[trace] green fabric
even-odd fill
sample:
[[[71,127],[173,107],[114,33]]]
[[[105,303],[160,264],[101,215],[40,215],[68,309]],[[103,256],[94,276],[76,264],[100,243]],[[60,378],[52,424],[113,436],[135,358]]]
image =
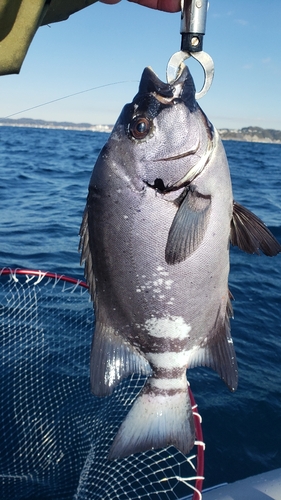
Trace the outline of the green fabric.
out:
[[[21,67],[26,54],[37,29],[41,25],[48,24],[65,20],[73,13],[95,2],[97,0],[53,0],[46,2],[46,0],[0,0],[0,75],[19,73]]]

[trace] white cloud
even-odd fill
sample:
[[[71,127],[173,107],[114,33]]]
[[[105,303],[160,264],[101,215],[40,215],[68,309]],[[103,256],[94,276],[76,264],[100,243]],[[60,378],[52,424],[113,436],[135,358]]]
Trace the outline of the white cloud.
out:
[[[217,19],[218,18],[222,18],[229,17],[233,16],[234,12],[232,11],[227,11],[229,12],[222,13],[216,12],[212,13],[212,17]]]
[[[245,26],[249,24],[247,20],[243,19],[235,19],[235,23],[242,25],[240,26]]]

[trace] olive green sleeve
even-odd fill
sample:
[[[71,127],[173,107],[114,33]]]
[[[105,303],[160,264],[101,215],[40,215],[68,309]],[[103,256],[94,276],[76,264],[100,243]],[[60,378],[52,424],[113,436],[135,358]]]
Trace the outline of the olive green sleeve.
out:
[[[19,73],[21,67],[26,54],[33,38],[39,26],[65,20],[73,13],[95,2],[97,0],[53,0],[49,1],[43,0],[0,0],[0,75]]]

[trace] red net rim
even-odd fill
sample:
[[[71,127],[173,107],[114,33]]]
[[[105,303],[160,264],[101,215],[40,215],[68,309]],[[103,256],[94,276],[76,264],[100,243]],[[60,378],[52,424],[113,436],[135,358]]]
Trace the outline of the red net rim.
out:
[[[197,459],[196,470],[198,478],[196,479],[194,492],[193,495],[192,500],[201,500],[202,498],[201,492],[203,487],[204,461],[204,452],[205,446],[203,440],[203,435],[201,423],[201,418],[197,411],[197,405],[190,387],[188,389],[191,402],[195,427],[197,451]],[[88,284],[82,280],[56,273],[43,271],[39,270],[3,268],[0,271],[0,277],[3,275],[18,275],[37,276],[41,278],[49,278],[74,284],[82,287],[88,289]]]
[[[0,276],[3,275],[10,275],[8,274],[15,275],[24,275],[37,276],[41,278],[45,277],[67,282],[75,284],[83,287],[88,289],[89,288],[86,282],[83,282],[85,281],[70,277],[60,274],[51,272],[47,272],[39,270],[21,269],[3,268],[1,269],[0,270]]]

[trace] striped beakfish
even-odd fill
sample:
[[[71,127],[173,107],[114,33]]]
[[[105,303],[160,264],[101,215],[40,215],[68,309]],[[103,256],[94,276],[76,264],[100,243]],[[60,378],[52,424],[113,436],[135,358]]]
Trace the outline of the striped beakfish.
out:
[[[188,69],[184,66],[174,84],[163,83],[149,67],[144,70],[137,95],[130,104],[125,105],[106,144],[99,155],[91,177],[87,201],[80,233],[81,260],[85,262],[85,274],[94,304],[96,323],[91,352],[90,375],[92,392],[98,396],[108,396],[120,380],[133,373],[141,373],[148,376],[147,382],[120,427],[109,452],[109,459],[121,458],[131,454],[172,445],[186,455],[193,446],[195,438],[192,410],[188,392],[187,369],[197,366],[207,366],[215,369],[231,390],[237,388],[237,363],[230,331],[230,319],[232,311],[228,286],[230,242],[248,253],[264,253],[271,256],[281,251],[280,245],[259,218],[233,200],[231,181],[226,155],[217,131],[211,124],[195,100],[195,87]]]

